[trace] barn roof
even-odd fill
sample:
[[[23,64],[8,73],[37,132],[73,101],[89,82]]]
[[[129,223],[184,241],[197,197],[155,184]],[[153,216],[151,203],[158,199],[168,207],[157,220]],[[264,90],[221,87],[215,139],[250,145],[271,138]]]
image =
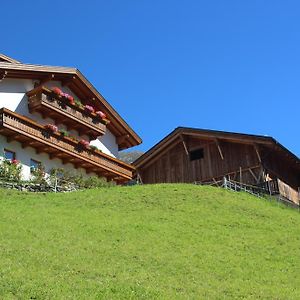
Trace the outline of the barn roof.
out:
[[[111,121],[107,128],[117,137],[120,150],[125,149],[140,144],[142,141],[138,135],[125,121],[107,101],[85,77],[78,69],[70,67],[64,67],[40,65],[26,64],[20,62],[3,54],[0,54],[0,78],[19,78],[37,80],[41,82],[46,82],[52,80],[57,81],[61,81],[63,85],[67,85],[79,98],[93,101],[93,105],[104,112]]]
[[[154,158],[167,148],[172,147],[173,143],[175,140],[184,136],[191,136],[214,139],[237,143],[250,144],[265,145],[269,147],[273,147],[274,149],[278,150],[286,155],[300,168],[300,159],[272,137],[268,136],[230,132],[214,130],[193,128],[187,127],[178,127],[156,144],[140,157],[132,163],[138,168],[142,166],[147,162]]]

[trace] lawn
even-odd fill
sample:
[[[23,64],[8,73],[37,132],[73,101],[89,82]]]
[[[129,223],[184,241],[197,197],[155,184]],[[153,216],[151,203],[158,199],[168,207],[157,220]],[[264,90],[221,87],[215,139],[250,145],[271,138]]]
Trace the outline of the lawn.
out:
[[[114,187],[63,194],[37,194],[0,190],[0,299],[300,299],[300,213],[296,210],[242,193],[236,193],[216,188],[179,184],[174,184],[126,187]]]

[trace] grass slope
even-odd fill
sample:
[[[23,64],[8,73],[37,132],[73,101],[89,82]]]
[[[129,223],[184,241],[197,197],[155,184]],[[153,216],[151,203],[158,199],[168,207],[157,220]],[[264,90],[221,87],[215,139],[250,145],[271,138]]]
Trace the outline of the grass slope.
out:
[[[210,187],[179,184],[107,188],[66,194],[34,194],[0,190],[0,299],[9,299],[167,299],[300,299],[299,277],[300,271],[300,215],[297,211],[241,193],[236,193]]]

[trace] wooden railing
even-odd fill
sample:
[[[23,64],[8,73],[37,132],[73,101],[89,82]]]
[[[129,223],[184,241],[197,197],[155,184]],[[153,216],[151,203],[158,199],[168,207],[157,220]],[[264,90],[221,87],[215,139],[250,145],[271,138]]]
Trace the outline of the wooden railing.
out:
[[[0,109],[0,127],[10,130],[19,135],[26,136],[28,139],[37,141],[45,145],[45,147],[49,146],[58,150],[58,152],[62,152],[69,155],[70,158],[75,158],[94,166],[104,169],[113,173],[124,177],[131,180],[132,176],[133,167],[98,150],[95,150],[82,148],[79,142],[67,137],[62,136],[58,133],[51,133],[48,131],[41,125],[28,118],[24,117],[4,108]]]
[[[32,112],[36,111],[43,114],[43,111],[52,111],[51,113],[52,115],[56,113],[58,114],[56,119],[62,123],[69,123],[73,124],[73,129],[80,127],[80,125],[85,127],[85,131],[89,131],[93,132],[94,136],[99,136],[104,134],[106,130],[106,125],[102,123],[103,121],[95,114],[90,113],[86,112],[83,108],[77,106],[70,103],[63,97],[56,95],[50,90],[44,87],[40,87],[28,92],[27,91],[29,110]]]

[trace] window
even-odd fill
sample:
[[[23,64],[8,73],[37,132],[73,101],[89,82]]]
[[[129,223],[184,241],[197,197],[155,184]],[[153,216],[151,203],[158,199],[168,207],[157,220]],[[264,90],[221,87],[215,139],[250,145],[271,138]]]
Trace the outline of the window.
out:
[[[189,152],[190,161],[198,160],[204,158],[204,152],[203,148],[199,148],[201,149],[194,150]]]
[[[33,159],[30,159],[30,171],[33,172],[33,171],[41,168],[41,162],[38,161]]]
[[[4,158],[11,161],[16,159],[16,153],[13,151],[7,150],[9,149],[4,149]]]

